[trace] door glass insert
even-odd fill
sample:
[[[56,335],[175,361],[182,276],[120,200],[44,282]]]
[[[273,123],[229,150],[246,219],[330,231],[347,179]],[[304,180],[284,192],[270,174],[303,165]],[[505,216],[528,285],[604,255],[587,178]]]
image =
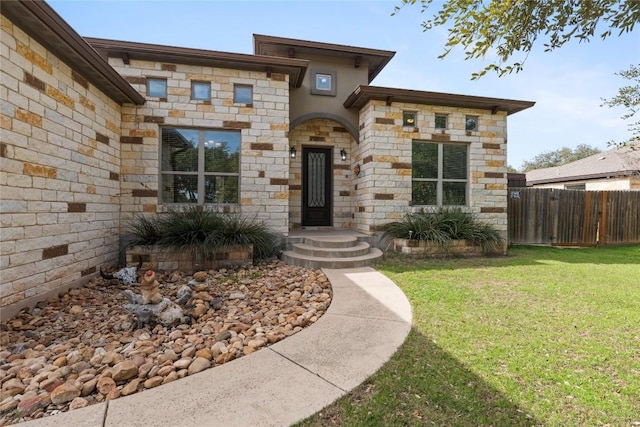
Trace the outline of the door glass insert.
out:
[[[313,153],[309,153],[308,162],[308,207],[325,207],[325,194],[326,190],[325,185],[325,153],[311,152]]]

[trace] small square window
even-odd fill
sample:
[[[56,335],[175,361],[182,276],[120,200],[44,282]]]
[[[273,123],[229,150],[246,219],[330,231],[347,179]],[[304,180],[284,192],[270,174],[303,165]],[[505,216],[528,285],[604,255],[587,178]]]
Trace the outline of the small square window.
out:
[[[416,125],[416,113],[414,112],[403,112],[403,126],[406,127],[415,127]]]
[[[447,129],[447,119],[448,119],[447,115],[440,114],[436,114],[435,117],[435,128],[438,129]]]
[[[311,94],[318,95],[336,96],[336,71],[320,70],[311,70]]]
[[[155,97],[166,98],[167,96],[167,83],[166,79],[147,78],[147,95],[151,97]]]
[[[211,99],[211,84],[208,82],[192,82],[192,89],[191,96],[193,100],[207,100],[207,101]]]
[[[234,87],[234,103],[245,104],[253,104],[253,87],[250,85],[245,85],[236,84]]]
[[[477,131],[478,129],[478,117],[476,116],[466,116],[465,121],[465,130],[468,131]]]
[[[332,76],[329,74],[322,74],[318,73],[317,75],[316,73],[316,89],[319,90],[330,91],[332,86]]]

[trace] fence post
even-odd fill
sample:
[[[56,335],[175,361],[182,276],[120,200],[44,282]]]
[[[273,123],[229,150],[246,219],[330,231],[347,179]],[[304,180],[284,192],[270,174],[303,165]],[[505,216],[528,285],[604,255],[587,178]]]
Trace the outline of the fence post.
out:
[[[598,233],[599,231],[598,240],[598,244],[602,245],[606,244],[607,214],[607,209],[608,191],[601,191],[601,208],[599,222]]]

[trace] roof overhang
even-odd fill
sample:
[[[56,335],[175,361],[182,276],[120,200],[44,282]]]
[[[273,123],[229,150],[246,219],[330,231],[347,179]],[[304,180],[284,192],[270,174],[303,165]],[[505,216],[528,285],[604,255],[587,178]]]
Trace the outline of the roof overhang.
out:
[[[360,63],[368,62],[368,82],[371,82],[394,56],[395,52],[391,51],[372,49],[350,46],[286,38],[254,34],[254,54],[267,55],[279,57],[296,57],[300,55],[312,55],[327,56],[339,58],[345,58],[353,61],[355,67],[359,67]]]
[[[598,179],[607,179],[631,177],[637,174],[637,171],[621,171],[617,172],[606,172],[590,174],[567,176],[562,176],[550,178],[544,178],[531,180],[527,179],[526,184],[530,186],[545,184],[550,184],[564,182],[584,181]]]
[[[42,1],[24,0],[20,1],[3,1],[1,13],[31,37],[36,40],[75,71],[82,76],[112,99],[121,105],[125,103],[144,104],[144,98],[128,83],[77,33],[46,3]]]
[[[106,57],[117,57],[129,60],[141,60],[223,68],[286,74],[290,76],[290,85],[298,88],[302,84],[308,65],[308,61],[300,59],[284,58],[214,51],[198,49],[151,44],[93,38],[84,38],[92,47]]]
[[[413,90],[361,85],[356,88],[343,104],[347,108],[351,108],[360,109],[372,100],[384,101],[389,104],[396,102],[421,104],[489,110],[494,114],[500,111],[505,111],[508,115],[513,114],[531,107],[535,105],[536,102],[463,95],[435,92]]]

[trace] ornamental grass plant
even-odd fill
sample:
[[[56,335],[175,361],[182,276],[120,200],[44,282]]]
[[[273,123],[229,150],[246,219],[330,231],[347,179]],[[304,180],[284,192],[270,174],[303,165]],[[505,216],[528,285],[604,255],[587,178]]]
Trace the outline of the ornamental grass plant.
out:
[[[163,247],[172,252],[187,250],[196,258],[213,259],[218,250],[237,245],[253,245],[254,259],[265,259],[275,255],[276,247],[275,237],[264,223],[236,214],[220,213],[196,207],[189,207],[181,210],[175,210],[154,216],[148,216],[136,215],[129,223],[133,238],[131,245],[155,245]]]
[[[493,226],[476,220],[471,213],[465,212],[460,208],[439,208],[438,210],[427,212],[407,213],[402,220],[389,223],[382,226],[383,238],[396,238],[432,242],[446,250],[453,240],[466,240],[481,246],[485,253],[492,253],[504,240]]]

